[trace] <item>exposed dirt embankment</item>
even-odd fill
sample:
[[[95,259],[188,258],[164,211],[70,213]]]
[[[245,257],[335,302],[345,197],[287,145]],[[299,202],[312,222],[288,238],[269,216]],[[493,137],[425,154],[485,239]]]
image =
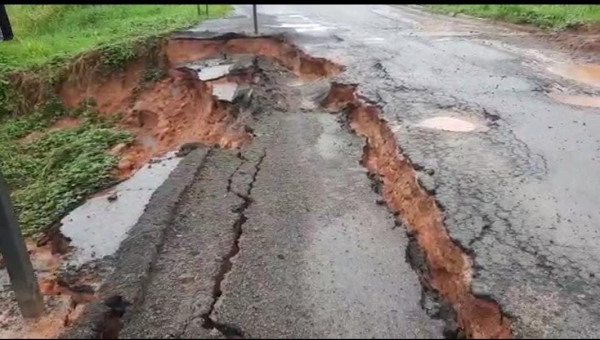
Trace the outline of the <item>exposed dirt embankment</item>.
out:
[[[175,65],[195,60],[215,57],[222,53],[229,54],[248,54],[272,58],[299,76],[306,78],[316,78],[329,76],[343,71],[343,67],[323,58],[318,58],[310,56],[289,42],[283,36],[259,37],[254,38],[231,34],[225,39],[173,39],[168,42],[166,49],[166,53],[170,62]]]
[[[238,111],[229,103],[217,100],[212,94],[212,85],[205,82],[200,81],[194,71],[187,69],[170,69],[167,76],[139,94],[130,106],[122,110],[124,113],[121,125],[133,133],[136,137],[135,142],[125,150],[124,155],[118,165],[119,170],[127,174],[149,161],[151,157],[158,156],[175,149],[186,143],[200,142],[210,145],[218,145],[225,148],[237,148],[249,141],[251,137],[249,133],[245,131],[243,122],[238,120]]]
[[[84,99],[93,99],[100,111],[106,114],[123,114],[120,124],[137,137],[132,145],[114,150],[123,155],[118,167],[120,177],[126,177],[154,157],[187,143],[200,142],[211,145],[218,145],[225,148],[237,148],[248,142],[252,136],[246,131],[243,121],[239,119],[237,110],[231,104],[217,100],[212,94],[213,85],[225,82],[246,83],[251,81],[253,74],[228,75],[215,81],[207,82],[200,81],[193,70],[178,67],[190,62],[227,55],[246,54],[271,58],[303,77],[321,77],[342,72],[342,67],[325,59],[311,57],[281,37],[266,37],[250,38],[239,35],[231,34],[211,39],[170,39],[152,49],[153,56],[127,63],[122,71],[107,76],[100,72],[88,72],[81,78],[68,78],[60,87],[59,92],[62,102],[69,107],[77,107]],[[144,83],[148,70],[165,73],[158,81]]]
[[[228,34],[208,39],[169,39],[163,36],[137,42],[133,47],[121,48],[108,47],[82,55],[48,74],[46,69],[16,72],[8,76],[14,88],[14,107],[6,109],[13,114],[24,114],[37,105],[57,98],[68,108],[78,107],[86,100],[91,100],[102,114],[123,116],[120,125],[134,134],[136,138],[134,145],[121,146],[116,150],[123,158],[119,166],[119,177],[126,177],[151,158],[190,142],[198,142],[229,148],[237,148],[247,142],[250,138],[232,105],[218,100],[212,96],[212,86],[223,82],[246,83],[251,81],[252,74],[232,74],[211,82],[203,82],[190,73],[179,68],[182,64],[208,58],[218,58],[225,55],[246,54],[271,58],[303,77],[320,77],[340,72],[342,67],[325,59],[311,57],[279,36],[251,37],[234,34]]]
[[[359,135],[367,139],[363,151],[362,164],[372,173],[378,176],[382,185],[382,194],[390,209],[398,214],[409,233],[414,235],[424,255],[428,270],[425,279],[441,296],[445,301],[450,303],[456,312],[459,326],[468,338],[511,338],[510,321],[503,317],[499,306],[496,302],[474,296],[470,291],[471,265],[469,258],[450,238],[443,223],[443,216],[433,197],[426,193],[419,185],[410,161],[401,154],[393,133],[375,106],[367,105],[358,100],[354,94],[357,85],[334,84],[324,105],[332,111],[346,105],[348,118],[352,129]]]

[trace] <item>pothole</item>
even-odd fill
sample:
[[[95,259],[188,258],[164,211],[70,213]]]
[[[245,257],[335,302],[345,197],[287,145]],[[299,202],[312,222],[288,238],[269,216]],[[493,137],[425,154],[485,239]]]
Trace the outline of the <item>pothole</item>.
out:
[[[555,74],[568,79],[574,80],[581,83],[589,85],[594,86],[600,87],[600,65],[594,64],[577,64],[573,65],[559,65],[553,66],[548,68],[548,71]]]
[[[482,132],[490,129],[485,125],[461,119],[449,116],[437,116],[439,117],[429,118],[424,120],[416,124],[415,126],[420,128],[431,129],[454,132],[471,132],[475,131]]]

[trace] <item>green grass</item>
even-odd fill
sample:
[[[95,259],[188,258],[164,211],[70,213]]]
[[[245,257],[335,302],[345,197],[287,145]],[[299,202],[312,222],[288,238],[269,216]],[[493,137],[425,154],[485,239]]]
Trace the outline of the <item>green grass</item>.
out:
[[[33,236],[75,207],[86,196],[111,183],[117,159],[107,153],[115,144],[132,141],[132,134],[115,128],[116,118],[110,119],[97,113],[91,104],[76,110],[67,110],[50,90],[45,102],[23,112],[23,107],[14,104],[24,97],[5,75],[16,70],[30,72],[40,77],[44,92],[63,77],[58,71],[76,56],[88,51],[100,51],[99,63],[111,70],[117,69],[132,59],[139,57],[139,41],[152,46],[152,37],[199,22],[204,16],[198,16],[196,5],[7,5],[15,37],[13,41],[0,42],[0,162],[0,167],[11,191],[12,202],[25,236]],[[53,131],[45,131],[62,117],[80,116],[80,124],[76,127]],[[225,5],[210,5],[210,17],[224,16],[231,6]],[[162,76],[162,70],[150,68],[144,74],[142,82],[150,82]],[[22,139],[35,131],[41,132],[40,136],[27,141]]]
[[[0,63],[10,67],[28,67],[42,64],[58,57],[69,57],[107,43],[117,43],[136,37],[155,34],[184,27],[199,22],[204,16],[198,16],[196,5],[8,5],[7,9],[14,33],[14,41],[0,43]],[[224,16],[229,10],[230,5],[209,5],[210,17]]]
[[[462,13],[474,16],[493,19],[521,24],[526,23],[549,29],[563,29],[577,25],[591,23],[600,23],[600,5],[427,5],[426,7],[434,11],[445,13]]]
[[[8,118],[0,123],[0,156],[3,174],[11,190],[12,202],[24,234],[30,236],[52,223],[74,207],[86,196],[112,182],[111,173],[118,160],[106,152],[117,143],[130,142],[133,137],[127,132],[114,129],[114,121],[98,114],[90,107],[67,111],[60,105],[47,104],[31,114],[18,118]],[[79,116],[81,121],[78,126],[42,134],[28,141],[22,139],[35,131],[42,131],[60,118],[68,116]]]

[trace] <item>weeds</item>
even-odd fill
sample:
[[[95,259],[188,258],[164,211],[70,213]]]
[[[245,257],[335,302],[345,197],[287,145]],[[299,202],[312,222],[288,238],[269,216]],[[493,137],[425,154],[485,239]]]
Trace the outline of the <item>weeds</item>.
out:
[[[120,70],[129,62],[136,59],[137,55],[133,44],[125,43],[127,44],[116,44],[104,46],[100,51],[100,59],[99,61],[102,66],[106,66],[110,71],[116,71]]]
[[[164,77],[166,73],[163,69],[156,67],[153,67],[146,69],[143,73],[141,77],[141,81],[145,84],[153,83],[159,80]]]
[[[8,119],[0,124],[0,157],[3,174],[10,187],[12,201],[24,234],[31,235],[53,222],[75,206],[86,196],[105,186],[111,182],[111,174],[118,159],[110,155],[106,152],[116,144],[129,142],[133,139],[129,133],[115,129],[113,121],[100,115],[91,107],[86,107],[75,110],[67,110],[56,104],[51,104],[29,115],[16,119]],[[53,131],[45,131],[64,116],[80,119],[79,125]],[[38,131],[38,136],[32,135]]]

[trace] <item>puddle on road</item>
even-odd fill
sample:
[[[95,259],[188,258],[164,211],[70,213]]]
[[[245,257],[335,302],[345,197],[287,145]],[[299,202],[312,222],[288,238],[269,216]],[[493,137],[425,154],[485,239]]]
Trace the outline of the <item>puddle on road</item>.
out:
[[[558,102],[570,105],[588,107],[593,107],[600,108],[600,97],[595,96],[583,95],[573,95],[556,91],[552,91],[547,94],[549,97]]]
[[[580,82],[588,85],[600,87],[600,65],[592,64],[581,64],[577,65],[561,65],[550,67],[549,66],[548,71],[560,76],[566,78]]]
[[[437,117],[426,119],[415,125],[418,127],[446,131],[459,132],[488,131],[486,126],[465,120],[448,116],[440,116]]]
[[[142,214],[153,193],[166,179],[179,163],[182,158],[174,157],[174,153],[170,152],[138,170],[132,177],[106,192],[87,201],[61,220],[62,225],[61,230],[63,234],[71,239],[70,245],[75,249],[66,260],[69,264],[79,266],[89,262],[115,253],[121,242]],[[116,199],[107,199],[112,196]]]

